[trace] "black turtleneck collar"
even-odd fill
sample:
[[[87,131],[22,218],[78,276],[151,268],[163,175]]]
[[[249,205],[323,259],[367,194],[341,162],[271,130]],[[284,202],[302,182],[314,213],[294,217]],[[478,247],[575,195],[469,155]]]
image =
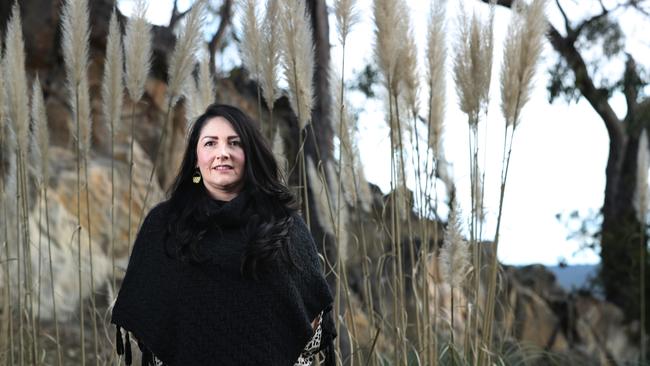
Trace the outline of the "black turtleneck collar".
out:
[[[229,227],[245,225],[249,217],[248,212],[252,203],[251,194],[246,191],[241,191],[236,197],[229,201],[216,200],[206,194],[204,198],[200,201],[198,210],[196,212],[196,220],[201,223],[208,225],[215,224],[220,227]]]

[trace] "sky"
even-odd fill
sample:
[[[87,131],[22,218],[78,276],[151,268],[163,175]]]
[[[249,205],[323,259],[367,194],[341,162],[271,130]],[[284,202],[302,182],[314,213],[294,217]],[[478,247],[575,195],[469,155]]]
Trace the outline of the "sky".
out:
[[[594,264],[599,262],[598,253],[592,250],[580,250],[580,242],[566,239],[571,230],[556,218],[557,214],[567,215],[576,209],[581,215],[598,212],[603,203],[605,183],[605,169],[608,152],[608,137],[603,123],[585,99],[569,104],[560,99],[549,105],[546,87],[548,77],[546,71],[556,58],[556,52],[546,43],[530,100],[523,110],[522,121],[515,134],[503,209],[498,256],[502,263],[518,265],[537,263],[556,266],[560,260],[570,264]],[[483,238],[490,241],[494,236],[498,209],[499,187],[504,121],[500,111],[499,78],[502,48],[511,11],[497,6],[495,17],[495,47],[488,121],[482,121],[481,130],[488,134],[485,162],[486,178],[486,221]],[[383,104],[380,100],[367,99],[358,92],[347,94],[354,109],[361,109],[358,124],[358,144],[366,178],[387,193],[390,187],[389,171],[390,145]],[[462,212],[469,213],[469,170],[467,117],[457,107],[458,101],[451,76],[451,58],[447,59],[447,106],[445,118],[444,152],[450,166]],[[374,36],[371,0],[359,0],[357,6],[362,21],[352,29],[346,52],[346,78],[349,82],[372,60]],[[424,75],[423,63],[424,43],[429,1],[407,0],[418,47],[421,74]],[[156,6],[149,8],[148,17],[154,24],[167,24],[171,11],[172,1],[156,1]],[[449,56],[453,53],[452,47],[456,33],[454,29],[458,2],[448,1],[447,45]],[[571,19],[599,10],[580,7],[579,2],[563,1],[567,13]],[[626,50],[640,60],[648,56],[649,45],[637,41],[626,44]],[[341,49],[337,39],[333,16],[330,22],[333,63],[339,64]],[[623,23],[624,30],[634,38],[642,32],[641,23],[632,19]],[[551,2],[547,13],[552,24],[561,30],[563,24],[556,6]],[[613,108],[620,117],[625,115],[625,103],[622,96],[616,94],[612,100]],[[216,59],[221,66],[238,63],[236,54],[225,54]],[[622,63],[613,62],[605,72],[617,77],[622,73]],[[487,7],[477,1],[468,5],[480,14],[487,15]],[[131,0],[120,0],[120,8],[127,16],[130,12]],[[187,7],[188,1],[179,1],[179,9]],[[579,222],[569,224],[574,230]],[[423,89],[420,96],[424,98],[427,92]]]

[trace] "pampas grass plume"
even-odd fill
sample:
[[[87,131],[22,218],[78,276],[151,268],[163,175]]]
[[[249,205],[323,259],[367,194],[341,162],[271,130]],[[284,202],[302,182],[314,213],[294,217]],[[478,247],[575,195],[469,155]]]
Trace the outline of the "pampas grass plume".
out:
[[[265,101],[269,110],[273,110],[274,102],[282,95],[278,86],[278,77],[280,61],[281,42],[281,30],[279,18],[279,0],[268,0],[267,2],[265,18],[262,27],[263,30],[261,39],[263,52],[261,58],[261,77],[259,81]]]
[[[122,108],[123,104],[123,92],[124,88],[123,79],[123,63],[124,58],[119,25],[117,19],[117,14],[113,10],[109,24],[109,33],[108,33],[102,85],[102,96],[103,114],[104,120],[113,135],[120,129]]]
[[[444,232],[444,242],[440,254],[440,269],[443,280],[455,288],[462,283],[470,266],[469,245],[467,241],[462,237],[461,230],[460,212],[456,204],[454,205],[450,213],[447,225]]]
[[[310,21],[306,10],[304,1],[288,0],[282,0],[284,15],[281,20],[283,37],[283,43],[282,62],[286,79],[289,85],[289,96],[290,104],[297,116],[300,128],[304,128],[310,119],[314,96],[313,84],[314,58],[314,49]]]
[[[28,145],[29,127],[28,95],[27,86],[27,78],[25,68],[25,59],[24,42],[22,30],[22,25],[19,6],[17,2],[13,4],[12,14],[7,27],[5,43],[5,49],[9,51],[4,55],[4,73],[5,85],[7,93],[7,116],[13,125],[13,130],[15,131],[19,150],[25,153]]]
[[[147,21],[145,17],[147,8],[144,0],[137,0],[134,7],[134,11],[131,17],[127,22],[124,40],[125,58],[125,74],[127,91],[132,101],[139,101],[144,93],[144,88],[151,66],[152,51],[151,46],[152,41],[151,26]]]
[[[286,170],[288,165],[288,161],[286,157],[285,146],[280,131],[280,129],[276,129],[273,140],[272,150],[274,155],[283,174]]]
[[[187,79],[189,79],[194,68],[196,58],[196,54],[199,50],[202,43],[201,30],[205,20],[205,10],[206,4],[205,0],[198,0],[193,6],[186,18],[185,25],[180,34],[177,40],[170,60],[168,69],[169,83],[167,92],[169,105],[171,108],[177,103],[180,98],[182,89]]]
[[[241,40],[240,44],[242,60],[243,64],[248,71],[252,80],[259,81],[261,77],[262,51],[261,46],[262,42],[261,27],[258,17],[257,4],[257,0],[241,0],[239,8],[242,20],[241,27]]]
[[[507,125],[516,127],[519,121],[521,110],[530,98],[533,77],[542,51],[544,35],[547,28],[545,13],[546,0],[534,0],[527,6],[519,0],[515,2],[511,23],[508,28],[504,49],[504,60],[502,66],[500,83],[502,99],[501,106]]]
[[[339,41],[344,45],[351,29],[359,20],[359,15],[356,6],[356,0],[335,0],[334,5],[334,11],[336,19],[336,24]]]
[[[428,145],[432,150],[436,159],[440,156],[441,144],[443,132],[443,125],[445,109],[446,88],[445,65],[446,56],[445,33],[445,14],[446,0],[437,0],[432,7],[428,26],[427,35],[426,54],[427,76],[429,91],[429,116],[428,120],[429,126]]]
[[[650,167],[650,153],[648,145],[648,140],[646,130],[644,129],[641,134],[639,141],[637,164],[637,198],[636,202],[637,204],[638,220],[642,223],[646,223],[646,216],[648,208],[648,170]]]
[[[493,43],[493,29],[494,3],[491,2],[489,20],[483,21],[474,13],[470,19],[462,7],[459,16],[459,34],[454,57],[453,73],[459,99],[460,109],[468,115],[470,124],[478,123],[480,111],[487,108],[492,65]]]
[[[197,80],[197,90],[200,103],[200,108],[204,110],[215,101],[215,92],[216,94],[215,85],[210,70],[210,56],[208,48],[204,46],[203,55],[200,59]]]
[[[63,7],[62,20],[62,30],[63,38],[62,45],[66,70],[68,77],[69,88],[75,88],[81,83],[82,79],[86,75],[88,60],[89,19],[88,8],[88,4],[86,0],[66,0]]]
[[[394,83],[397,62],[402,40],[397,38],[397,32],[394,31],[396,26],[400,24],[401,21],[397,1],[393,0],[374,0],[373,8],[375,27],[375,57],[387,88],[391,89],[391,87]]]
[[[399,1],[399,7],[401,15],[401,21],[396,28],[396,32],[399,32],[398,38],[402,40],[402,43],[398,57],[398,70],[399,80],[403,85],[404,100],[412,118],[417,116],[419,107],[418,99],[419,79],[417,61],[417,49],[413,32],[411,25],[409,9],[404,1]]]

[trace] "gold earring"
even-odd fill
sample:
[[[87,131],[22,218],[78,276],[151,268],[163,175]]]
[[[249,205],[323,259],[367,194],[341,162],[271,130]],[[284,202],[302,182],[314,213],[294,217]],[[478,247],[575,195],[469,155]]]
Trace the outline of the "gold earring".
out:
[[[192,180],[194,184],[196,184],[200,183],[201,179],[201,175],[199,169],[196,169],[192,177]]]

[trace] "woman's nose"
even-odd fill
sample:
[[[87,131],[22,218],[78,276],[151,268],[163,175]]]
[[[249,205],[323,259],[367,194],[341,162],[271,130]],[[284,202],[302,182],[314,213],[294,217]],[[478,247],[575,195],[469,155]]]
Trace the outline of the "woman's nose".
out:
[[[229,153],[226,145],[224,144],[222,145],[220,145],[217,149],[217,158],[223,159],[227,159],[229,157]]]

